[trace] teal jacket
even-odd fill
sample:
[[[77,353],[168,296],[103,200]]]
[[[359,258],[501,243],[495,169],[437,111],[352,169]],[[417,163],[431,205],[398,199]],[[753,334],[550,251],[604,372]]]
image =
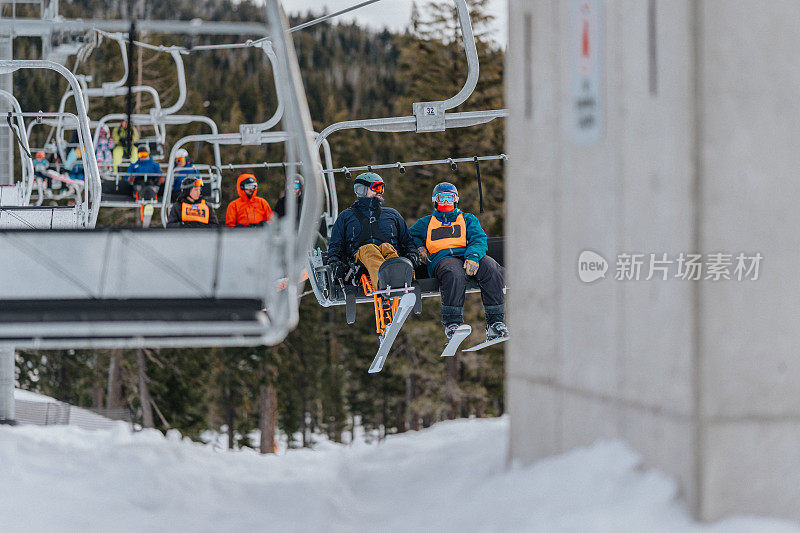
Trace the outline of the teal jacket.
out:
[[[478,262],[485,256],[488,250],[486,234],[475,215],[468,213],[464,213],[458,209],[448,213],[438,212],[420,219],[408,230],[417,248],[426,246],[427,230],[432,215],[443,222],[451,222],[455,221],[459,213],[463,213],[467,229],[467,248],[462,247],[442,250],[429,256],[428,273],[432,277],[436,264],[442,259],[449,256],[461,257]]]

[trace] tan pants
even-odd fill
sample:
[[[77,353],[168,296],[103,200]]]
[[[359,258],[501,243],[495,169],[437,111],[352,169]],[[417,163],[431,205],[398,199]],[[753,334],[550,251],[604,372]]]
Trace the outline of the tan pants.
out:
[[[379,246],[372,244],[367,244],[360,247],[355,255],[355,259],[363,264],[366,268],[368,272],[374,288],[377,289],[378,277],[379,268],[386,259],[393,257],[398,257],[397,250],[390,244],[384,243]]]

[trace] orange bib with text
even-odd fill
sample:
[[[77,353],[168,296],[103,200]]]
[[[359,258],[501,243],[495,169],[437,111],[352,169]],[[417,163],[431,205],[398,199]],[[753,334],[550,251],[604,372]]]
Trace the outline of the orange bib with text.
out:
[[[210,213],[209,208],[205,202],[205,200],[201,200],[198,204],[192,204],[184,202],[182,204],[182,209],[181,213],[183,222],[197,222],[205,224],[209,224]]]
[[[444,249],[463,248],[467,247],[466,228],[466,223],[464,219],[463,213],[459,213],[455,221],[451,222],[442,222],[432,215],[428,225],[427,232],[426,247],[429,254],[434,254]]]

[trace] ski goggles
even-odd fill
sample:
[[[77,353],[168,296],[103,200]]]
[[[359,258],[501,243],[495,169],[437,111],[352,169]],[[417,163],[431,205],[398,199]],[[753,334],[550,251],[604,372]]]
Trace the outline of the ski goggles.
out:
[[[181,156],[176,158],[175,161],[180,164],[185,164],[186,162],[186,158]]]
[[[440,205],[451,205],[455,204],[458,200],[458,195],[454,192],[438,192],[433,198],[434,202]]]
[[[381,182],[375,182],[370,184],[369,183],[369,188],[373,191],[379,194],[383,193],[385,189],[385,184]]]
[[[241,187],[244,190],[255,190],[257,187],[257,182],[256,180],[252,178],[248,178],[242,182]]]
[[[294,190],[299,190],[301,189],[301,185],[299,181],[295,181],[293,185]]]
[[[196,187],[200,188],[203,186],[203,182],[202,179],[195,179],[192,183],[192,188]]]

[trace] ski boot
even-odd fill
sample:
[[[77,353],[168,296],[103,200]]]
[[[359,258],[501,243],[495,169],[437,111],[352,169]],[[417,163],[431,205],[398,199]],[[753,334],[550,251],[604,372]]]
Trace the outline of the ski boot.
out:
[[[460,323],[453,323],[445,325],[445,334],[448,340],[451,339],[456,331],[461,325]]]
[[[487,342],[498,338],[505,337],[509,337],[509,330],[503,321],[498,321],[486,326],[486,336]]]

